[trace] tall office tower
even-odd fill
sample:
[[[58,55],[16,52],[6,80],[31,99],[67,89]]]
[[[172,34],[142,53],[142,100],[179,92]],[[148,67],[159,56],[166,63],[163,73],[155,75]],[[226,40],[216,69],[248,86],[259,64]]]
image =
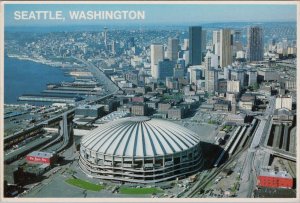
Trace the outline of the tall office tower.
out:
[[[220,65],[222,68],[224,67],[232,64],[232,41],[231,30],[229,29],[221,29],[220,32]]]
[[[205,57],[204,58],[204,62],[205,68],[209,70],[210,69],[213,67],[214,68],[218,68],[218,56],[214,54],[209,51],[208,51]]]
[[[236,106],[237,106],[236,102],[236,98],[235,94],[233,94],[231,104],[231,112],[235,114],[236,114]]]
[[[164,59],[163,61],[159,61],[156,67],[157,67],[156,75],[153,77],[160,80],[165,80],[167,76],[168,77],[172,77],[174,72],[175,62],[168,59]]]
[[[215,93],[213,92],[218,91],[218,70],[216,69],[212,68],[208,70],[206,70],[205,77],[205,90],[210,93]]]
[[[201,41],[202,53],[206,53],[206,49],[207,41],[206,42],[207,35],[207,31],[206,30],[202,30],[202,37]]]
[[[201,65],[202,61],[202,27],[200,26],[191,26],[193,27],[189,27],[189,54],[190,64],[193,65]]]
[[[220,31],[213,31],[213,48],[214,54],[217,54],[215,55],[220,56]]]
[[[185,52],[184,50],[183,58],[185,62],[186,66],[187,64],[188,66],[190,59],[189,55],[190,57],[190,53],[187,49]]]
[[[171,60],[171,61],[175,61],[176,62],[178,58],[179,44],[179,39],[177,38],[169,38],[168,41],[167,54],[167,58]]]
[[[240,30],[235,30],[234,33],[234,46],[235,52],[242,51],[243,49],[242,39],[241,34],[242,36],[242,31]]]
[[[251,61],[262,61],[263,59],[263,32],[262,28],[258,26],[256,26],[248,28],[248,43],[247,47],[248,51],[248,60]]]
[[[185,51],[189,49],[189,39],[184,39],[183,50]]]
[[[210,53],[210,51],[208,51],[204,59],[205,73],[205,90],[211,93],[217,91],[218,87],[218,71],[219,70],[215,69],[218,65],[218,57],[214,54]]]
[[[108,44],[107,43],[107,36],[108,28],[106,27],[104,27],[104,43],[106,48]]]
[[[151,73],[152,77],[157,78],[157,66],[159,62],[159,61],[163,61],[164,57],[164,48],[162,44],[153,44],[150,46],[151,52]]]

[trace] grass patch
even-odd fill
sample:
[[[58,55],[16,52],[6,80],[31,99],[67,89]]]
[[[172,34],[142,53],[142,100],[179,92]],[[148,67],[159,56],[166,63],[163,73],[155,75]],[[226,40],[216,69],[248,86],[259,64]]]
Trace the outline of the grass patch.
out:
[[[95,184],[79,179],[78,179],[71,178],[66,180],[67,183],[80,188],[92,191],[99,191],[103,189],[104,187],[105,186]]]
[[[157,188],[133,188],[125,187],[121,187],[119,191],[121,192],[119,193],[126,194],[149,194],[158,193],[162,193],[163,191]]]

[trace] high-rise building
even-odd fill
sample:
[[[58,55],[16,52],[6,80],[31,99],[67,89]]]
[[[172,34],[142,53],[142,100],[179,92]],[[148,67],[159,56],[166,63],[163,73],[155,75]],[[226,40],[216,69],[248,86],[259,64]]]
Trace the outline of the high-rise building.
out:
[[[171,60],[171,61],[175,61],[176,62],[178,58],[179,44],[179,39],[177,38],[170,38],[168,39],[167,54],[167,58]]]
[[[220,65],[222,68],[224,67],[232,64],[232,39],[231,30],[229,29],[221,29],[220,32]]]
[[[204,64],[206,69],[210,69],[211,67],[216,68],[218,68],[218,56],[214,54],[209,51],[208,51],[205,57],[204,58]]]
[[[253,61],[262,61],[263,59],[263,32],[262,28],[258,26],[256,26],[248,28],[248,40],[247,49],[248,60],[252,62]]]
[[[220,32],[218,29],[217,31],[213,31],[213,42],[212,40],[213,44],[213,48],[214,54],[217,54],[215,55],[220,56]]]
[[[213,68],[206,70],[205,77],[205,90],[210,93],[215,93],[213,92],[218,91],[218,70],[214,68]]]
[[[238,52],[236,51],[241,51],[243,50],[242,37],[241,38],[242,34],[242,31],[240,30],[235,30],[234,35],[234,43],[235,51]]]
[[[183,50],[185,50],[185,51],[189,49],[189,39],[184,39]]]
[[[189,55],[190,57],[190,53],[187,49],[185,52],[184,50],[183,58],[185,62],[186,66],[187,64],[188,66],[190,59]]]
[[[164,57],[164,49],[162,44],[153,44],[150,46],[151,52],[151,73],[152,77],[157,78],[157,66],[160,61],[163,61]]]
[[[202,27],[200,26],[192,26],[190,27],[189,28],[189,54],[190,64],[193,65],[201,65],[202,61]]]
[[[165,80],[167,76],[168,77],[172,77],[174,72],[175,62],[173,61],[168,60],[170,59],[164,59],[163,61],[159,61],[157,65],[157,69],[156,73],[158,74],[154,75],[154,78],[161,80]]]
[[[207,40],[206,42],[207,35],[207,31],[206,30],[202,30],[202,36],[201,41],[202,53],[206,53],[206,48]]]

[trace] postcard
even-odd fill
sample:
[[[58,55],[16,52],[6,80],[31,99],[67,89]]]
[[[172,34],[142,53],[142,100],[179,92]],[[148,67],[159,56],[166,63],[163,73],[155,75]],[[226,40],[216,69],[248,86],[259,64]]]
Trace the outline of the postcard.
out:
[[[293,1],[275,2],[175,2],[160,1],[80,2],[59,1],[55,2],[2,2],[2,32],[1,72],[3,107],[1,111],[1,164],[3,184],[2,195],[3,201],[61,201],[76,202],[80,201],[109,202],[128,201],[132,202],[159,201],[175,202],[186,201],[192,202],[223,201],[276,201],[283,197],[284,202],[297,201],[298,180],[297,131],[297,81],[297,32],[299,16],[299,4]]]

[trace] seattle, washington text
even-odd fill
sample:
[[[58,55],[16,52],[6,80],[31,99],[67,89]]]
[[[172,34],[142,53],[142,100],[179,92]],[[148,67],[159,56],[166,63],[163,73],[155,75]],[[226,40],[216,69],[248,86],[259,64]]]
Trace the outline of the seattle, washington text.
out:
[[[70,20],[144,20],[145,18],[145,11],[133,10],[115,10],[113,11],[70,11],[68,12],[68,16]],[[22,20],[62,20],[62,21],[66,20],[66,18],[63,12],[64,11],[15,11],[14,14],[14,19],[19,21]]]

